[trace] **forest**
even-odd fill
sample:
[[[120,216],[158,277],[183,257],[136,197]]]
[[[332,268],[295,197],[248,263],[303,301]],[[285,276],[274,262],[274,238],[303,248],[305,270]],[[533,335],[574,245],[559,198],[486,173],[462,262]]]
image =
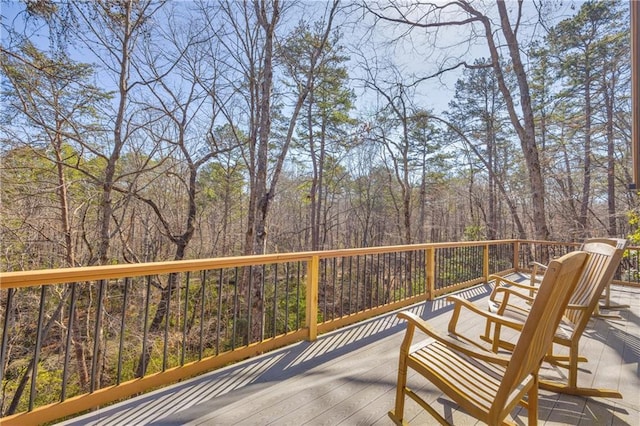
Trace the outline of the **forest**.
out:
[[[501,1],[409,2],[402,0],[359,1],[207,0],[177,1],[141,0],[65,2],[36,0],[3,3],[2,16],[0,171],[2,271],[146,262],[430,242],[519,238],[572,242],[595,236],[628,236],[638,232],[638,194],[629,188],[631,164],[631,128],[629,6],[627,1]]]

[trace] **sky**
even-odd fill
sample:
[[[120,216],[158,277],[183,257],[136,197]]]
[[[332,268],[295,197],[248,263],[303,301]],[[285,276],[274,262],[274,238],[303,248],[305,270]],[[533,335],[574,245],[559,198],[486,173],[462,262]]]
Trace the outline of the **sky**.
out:
[[[363,59],[370,63],[376,62],[389,72],[388,60],[393,60],[401,70],[402,84],[411,84],[416,78],[435,73],[442,64],[453,64],[459,57],[471,63],[475,59],[488,56],[488,50],[484,39],[479,39],[474,43],[466,43],[471,33],[470,26],[440,29],[436,38],[420,29],[411,31],[410,37],[405,37],[400,41],[390,44],[390,40],[397,38],[400,33],[406,31],[406,26],[394,25],[378,26],[373,37],[375,47],[371,44],[364,44],[353,49],[350,70],[351,77],[358,79],[363,77],[364,71],[362,65]],[[439,112],[446,110],[449,102],[453,97],[456,80],[462,76],[462,67],[420,84],[417,89],[414,99],[424,107]],[[6,25],[20,28],[24,26],[24,18],[16,15],[25,8],[18,0],[0,0],[3,24],[1,30],[3,47],[7,41]],[[524,5],[526,17],[523,26],[523,31],[531,33],[543,29],[535,24],[536,12],[534,0],[525,0]],[[545,0],[547,5],[559,7],[555,15],[561,18],[569,16],[579,8],[580,2],[554,1]],[[362,92],[361,85],[356,82],[354,88],[358,98],[356,105],[359,112],[364,113],[376,103],[371,94]],[[366,19],[344,32],[345,37],[350,38],[355,42],[362,39],[369,24]],[[48,45],[47,33],[32,32],[32,39],[37,42],[39,37],[43,46]],[[321,0],[309,4],[324,4]],[[516,1],[510,2],[515,7]]]

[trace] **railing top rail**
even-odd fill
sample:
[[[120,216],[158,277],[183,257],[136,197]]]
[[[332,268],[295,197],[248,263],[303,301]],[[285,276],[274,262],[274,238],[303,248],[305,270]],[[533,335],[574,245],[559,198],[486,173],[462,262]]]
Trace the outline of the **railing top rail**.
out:
[[[519,241],[515,239],[507,240],[490,240],[476,241],[454,242],[425,243],[406,245],[385,246],[361,248],[342,249],[318,251],[313,253],[321,258],[327,258],[363,254],[372,254],[392,252],[412,251],[433,248],[446,248],[463,247],[508,244]]]
[[[134,277],[144,275],[166,274],[241,266],[248,266],[269,263],[282,263],[292,261],[309,260],[314,253],[306,253],[291,253],[228,257],[208,259],[186,260],[129,264],[107,265],[51,269],[5,272],[0,273],[0,288],[19,287],[26,287],[44,284],[55,284],[116,278]]]
[[[578,247],[583,243],[579,242],[570,242],[556,241],[534,240],[518,240],[519,243],[524,244],[522,243],[536,244],[553,245],[557,245],[574,246]]]
[[[0,288],[30,287],[45,284],[56,284],[107,279],[132,277],[145,275],[166,274],[222,268],[258,265],[268,263],[280,263],[296,261],[308,261],[313,257],[326,258],[395,252],[399,252],[438,248],[468,247],[490,245],[511,244],[517,242],[541,243],[541,241],[529,240],[506,239],[502,240],[427,243],[407,245],[400,245],[301,252],[229,257],[189,260],[94,266],[7,272],[0,272]],[[572,244],[557,242],[542,242],[549,244]]]

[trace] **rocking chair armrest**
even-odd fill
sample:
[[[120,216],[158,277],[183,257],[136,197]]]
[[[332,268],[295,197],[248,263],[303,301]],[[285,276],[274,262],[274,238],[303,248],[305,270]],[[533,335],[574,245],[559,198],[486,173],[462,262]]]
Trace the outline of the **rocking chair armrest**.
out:
[[[508,365],[510,358],[496,354],[487,350],[482,350],[469,345],[457,340],[450,336],[444,335],[440,333],[427,323],[427,322],[411,312],[401,312],[397,314],[398,318],[408,321],[408,333],[412,333],[411,328],[417,328],[432,339],[454,350],[462,353],[468,356],[487,362],[504,366]]]
[[[531,303],[535,300],[535,296],[533,297],[525,294],[519,291],[515,290],[514,289],[505,287],[501,287],[501,288],[496,289],[496,296],[499,292],[506,293],[503,297],[514,296],[518,297],[530,303]],[[508,300],[503,299],[503,303],[507,301]],[[490,300],[494,301],[493,299]]]
[[[568,304],[566,309],[569,310],[567,309],[582,311],[586,311],[589,307],[590,306],[584,305],[572,304]]]
[[[533,261],[529,264],[533,266],[534,266],[543,270],[545,270],[549,267],[547,265],[534,261]]]
[[[507,284],[511,287],[513,287],[529,291],[536,291],[540,288],[538,286],[527,284],[517,282],[505,279],[500,280]],[[504,288],[504,286],[495,286],[496,289],[500,288]]]
[[[527,291],[535,292],[539,289],[537,286],[516,282],[500,276],[496,275],[490,275],[488,281],[495,280],[495,284],[489,297],[492,302],[496,302],[496,297],[502,289],[507,288],[505,285]]]
[[[496,287],[492,292],[489,298],[489,307],[490,311],[502,316],[508,306],[521,310],[522,309],[510,303],[510,297],[512,296],[520,298],[528,303],[532,303],[535,298],[525,294],[521,291],[516,290],[510,287]],[[499,297],[501,293],[503,297]]]
[[[495,279],[495,286],[496,288],[500,286],[503,283],[510,285],[516,284],[516,282],[509,279],[500,275],[499,275],[492,274],[488,276],[488,280],[486,281],[494,281]]]
[[[447,301],[454,303],[454,311],[449,323],[448,330],[450,334],[457,334],[456,328],[462,306],[466,308],[472,312],[484,318],[488,322],[493,322],[517,330],[521,330],[523,326],[521,322],[507,318],[501,315],[484,310],[465,299],[455,296],[448,296]]]

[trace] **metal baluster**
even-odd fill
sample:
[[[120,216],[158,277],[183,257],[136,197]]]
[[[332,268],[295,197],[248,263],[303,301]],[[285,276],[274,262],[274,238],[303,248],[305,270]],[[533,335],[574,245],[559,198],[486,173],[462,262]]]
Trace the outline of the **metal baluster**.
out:
[[[30,389],[30,393],[28,407],[28,412],[33,410],[34,401],[36,397],[36,386],[38,366],[42,340],[42,332],[46,292],[46,286],[42,285],[41,288],[40,303],[36,335],[36,343],[34,353]]]
[[[235,271],[235,278],[234,301],[233,318],[233,322],[232,329],[233,327],[232,340],[232,350],[235,350],[236,344],[236,337],[238,314],[239,305],[238,296],[238,269],[236,266]]]
[[[92,357],[91,374],[90,392],[95,392],[98,370],[97,372],[100,344],[100,335],[102,323],[102,313],[104,302],[106,284],[105,280],[100,280],[99,285],[99,289],[98,302],[96,310],[96,320],[94,332],[94,345]]]
[[[371,309],[374,305],[373,304],[373,291],[374,281],[373,274],[375,270],[373,258],[373,255],[371,255],[371,261],[370,270],[367,275],[368,276],[369,290],[369,306]]]
[[[337,258],[333,256],[332,261],[332,299],[331,320],[335,319],[336,315],[336,292],[337,270]]]
[[[296,298],[296,330],[300,330],[300,284],[301,282],[300,277],[300,273],[302,268],[300,266],[300,261],[298,261],[298,292]]]
[[[355,299],[356,297],[355,304],[355,312],[359,312],[360,308],[359,306],[360,298],[360,265],[360,255],[357,255],[356,258],[356,267],[355,265],[356,271],[355,278],[356,284]]]
[[[167,293],[165,316],[165,322],[163,342],[163,352],[162,371],[166,371],[167,364],[168,350],[168,339],[170,319],[171,312],[170,309],[170,304],[172,295],[172,291],[173,283],[178,281],[178,275],[175,273],[171,273],[168,278]]]
[[[4,377],[4,369],[7,349],[8,337],[10,318],[12,314],[13,297],[16,290],[13,287],[8,289],[5,311],[5,316],[4,320],[3,327],[2,341],[0,349],[0,382],[1,384]]]
[[[289,296],[290,288],[289,284],[290,276],[290,263],[286,263],[285,266],[286,293],[285,298],[285,333],[288,333],[289,331],[288,316],[289,318]]]
[[[344,317],[344,284],[345,274],[344,269],[345,258],[341,256],[341,278],[340,299],[340,317]]]
[[[402,281],[401,280],[401,275],[399,278],[398,273],[398,253],[394,251],[393,256],[393,273],[395,281],[395,282],[399,284],[397,288],[398,288],[403,285]],[[393,300],[394,302],[398,300],[398,291],[395,291]]]
[[[63,402],[66,398],[68,375],[68,369],[70,354],[70,350],[72,339],[72,332],[74,325],[73,320],[76,307],[76,283],[71,283],[71,298],[69,310],[69,316],[67,324],[67,333],[65,345],[65,352],[63,364],[63,370],[60,401]]]
[[[327,295],[328,291],[327,286],[328,288],[327,279],[327,267],[328,269],[327,263],[328,263],[326,259],[321,260],[323,267],[323,271],[322,276],[319,283],[319,289],[322,285],[323,293],[323,318],[325,322],[328,318],[327,317]]]
[[[391,292],[392,288],[391,273],[391,253],[384,253],[383,258],[385,264],[384,266],[386,273],[387,278],[386,282],[385,297],[384,304],[391,302],[391,298],[392,296]],[[388,258],[385,260],[384,258]]]
[[[349,283],[348,281],[349,287],[349,299],[348,297],[349,303],[349,307],[348,314],[349,314],[353,313],[352,306],[352,283],[353,279],[352,278],[353,274],[352,270],[353,264],[353,258],[349,256],[349,271],[348,275]]]
[[[273,333],[272,337],[275,337],[277,334],[277,303],[278,295],[277,291],[278,285],[278,265],[277,262],[274,266],[275,270],[274,271],[274,293],[273,300],[274,298],[273,305]]]
[[[120,328],[120,337],[118,354],[118,358],[117,373],[116,382],[118,385],[121,383],[122,369],[122,358],[124,346],[125,331],[126,317],[126,310],[128,302],[128,297],[130,282],[130,278],[126,278],[124,284],[124,290],[122,306],[122,312]]]
[[[265,332],[264,332],[266,324],[265,325],[266,319],[266,296],[265,292],[266,280],[266,265],[263,264],[261,270],[262,268],[260,279],[260,295],[262,299],[260,302],[261,310],[259,319],[260,321],[260,340],[258,341],[263,341]]]
[[[205,304],[206,300],[205,298],[206,294],[205,292],[206,288],[207,272],[206,270],[202,271],[201,295],[200,302],[201,308],[200,312],[199,337],[199,352],[198,359],[202,361],[203,355],[203,346],[204,324]]]
[[[140,377],[144,377],[146,373],[147,344],[148,332],[148,324],[149,308],[151,288],[151,276],[147,276],[147,284],[145,302],[145,308],[143,328],[144,328],[143,334],[142,351],[142,368]]]
[[[216,355],[220,354],[220,334],[221,330],[222,308],[222,304],[223,282],[223,274],[224,270],[220,268],[219,272],[218,283],[218,310],[217,314],[216,335]]]
[[[248,287],[249,289],[247,305],[247,321],[246,340],[247,344],[251,344],[251,328],[252,314],[251,310],[252,304],[253,282],[253,266],[247,267],[249,271],[249,283]]]
[[[376,256],[377,260],[376,261],[376,278],[375,276],[376,284],[376,306],[380,306],[380,275],[381,271],[380,266],[380,253],[377,253]]]
[[[187,329],[188,307],[189,296],[190,278],[190,274],[189,270],[186,274],[185,300],[184,306],[183,325],[183,334],[182,341],[181,356],[180,365],[183,366],[185,362],[186,345],[187,337]]]

